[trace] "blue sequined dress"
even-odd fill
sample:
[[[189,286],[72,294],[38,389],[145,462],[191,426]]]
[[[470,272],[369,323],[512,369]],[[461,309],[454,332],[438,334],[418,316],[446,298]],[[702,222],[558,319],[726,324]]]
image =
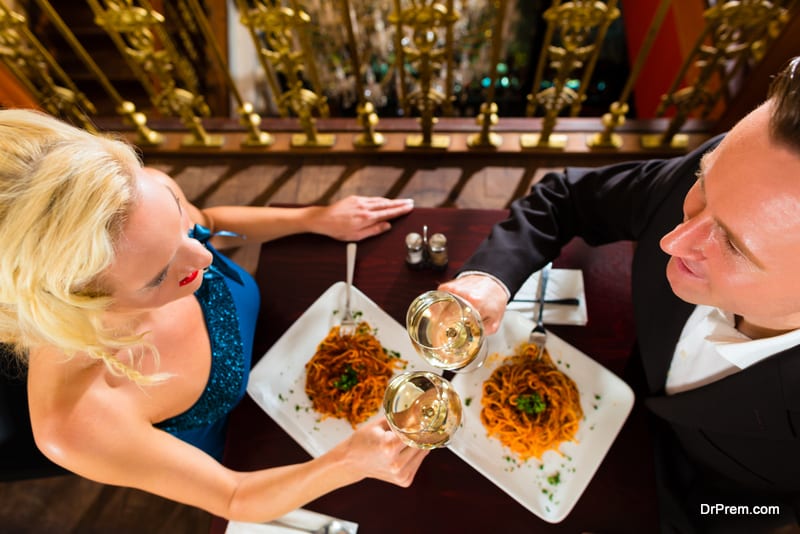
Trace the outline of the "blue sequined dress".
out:
[[[253,339],[260,301],[259,289],[252,277],[240,267],[217,252],[208,242],[212,234],[204,227],[196,225],[189,234],[203,243],[213,254],[213,263],[204,276],[203,285],[194,293],[202,309],[211,347],[211,368],[208,382],[201,396],[195,404],[184,413],[154,425],[199,448],[221,461],[223,451],[227,419],[230,412],[244,396],[250,369]]]

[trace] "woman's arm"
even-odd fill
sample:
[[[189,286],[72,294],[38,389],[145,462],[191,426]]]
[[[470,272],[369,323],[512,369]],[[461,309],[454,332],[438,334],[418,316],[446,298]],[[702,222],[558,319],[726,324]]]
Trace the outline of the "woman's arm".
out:
[[[50,459],[69,470],[87,478],[103,483],[136,488],[203,509],[231,520],[262,522],[276,518],[329,492],[367,477],[379,479],[405,487],[409,485],[427,452],[405,446],[389,429],[384,420],[380,419],[362,426],[353,434],[326,454],[307,462],[250,472],[236,472],[225,467],[202,451],[155,427],[141,415],[141,400],[128,389],[95,384],[67,409],[62,409],[66,402],[45,414],[38,410],[41,406],[34,402],[32,418],[37,445]]]
[[[409,199],[390,199],[379,197],[350,196],[327,206],[310,206],[291,208],[260,206],[219,206],[200,209],[192,205],[174,180],[157,169],[147,168],[146,172],[157,174],[173,189],[184,207],[189,210],[193,220],[215,231],[225,230],[245,236],[249,242],[263,242],[289,235],[308,232],[326,235],[339,240],[356,241],[387,231],[391,226],[389,220],[410,212],[413,208],[413,201]],[[222,247],[232,244],[240,244],[233,241],[216,238],[214,244]]]
[[[357,241],[387,231],[391,226],[388,220],[407,213],[413,208],[413,202],[405,199],[394,200],[377,197],[350,196],[328,206],[311,206],[292,208],[237,206],[224,206],[208,208],[201,210],[207,218],[212,221],[215,229],[232,231],[246,236],[248,240],[262,242],[293,234],[308,232],[325,235],[344,241]]]

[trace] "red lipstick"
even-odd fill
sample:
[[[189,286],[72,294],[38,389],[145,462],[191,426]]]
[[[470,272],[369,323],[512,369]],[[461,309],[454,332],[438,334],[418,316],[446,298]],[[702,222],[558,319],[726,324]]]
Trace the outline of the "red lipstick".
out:
[[[181,280],[180,279],[179,285],[182,286],[189,284],[195,280],[199,274],[199,270],[196,270],[186,277]]]

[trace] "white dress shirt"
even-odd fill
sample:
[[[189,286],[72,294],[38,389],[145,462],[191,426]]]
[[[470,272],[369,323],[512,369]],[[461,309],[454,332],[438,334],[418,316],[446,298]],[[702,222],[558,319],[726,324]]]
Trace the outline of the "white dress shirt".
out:
[[[776,336],[753,340],[736,330],[734,316],[715,307],[698,305],[687,321],[676,347],[667,377],[666,388],[667,394],[673,394],[699,387],[733,374],[766,358],[800,343],[800,329]]]

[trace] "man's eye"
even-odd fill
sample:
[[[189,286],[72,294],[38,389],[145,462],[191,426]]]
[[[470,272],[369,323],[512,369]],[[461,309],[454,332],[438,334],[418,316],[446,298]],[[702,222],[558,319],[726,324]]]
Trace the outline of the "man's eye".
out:
[[[741,251],[737,248],[735,244],[733,243],[728,239],[726,239],[726,242],[729,249],[738,255],[743,255]]]
[[[743,255],[741,251],[737,247],[731,240],[728,236],[726,232],[720,230],[721,237],[721,241],[722,241],[725,248],[729,251],[737,255]]]

